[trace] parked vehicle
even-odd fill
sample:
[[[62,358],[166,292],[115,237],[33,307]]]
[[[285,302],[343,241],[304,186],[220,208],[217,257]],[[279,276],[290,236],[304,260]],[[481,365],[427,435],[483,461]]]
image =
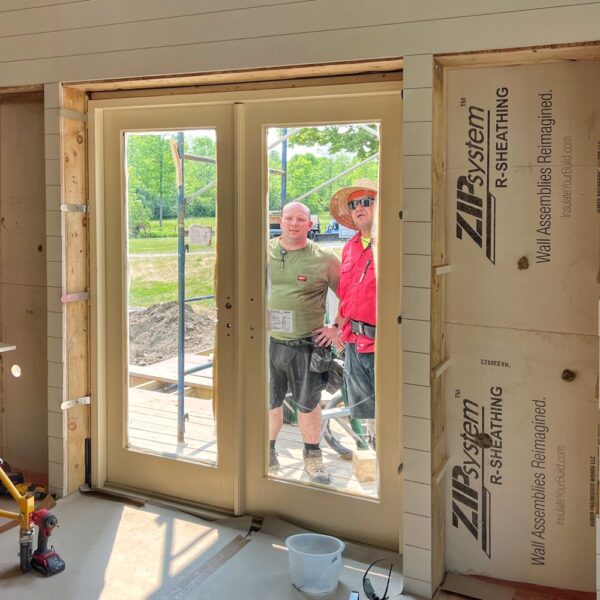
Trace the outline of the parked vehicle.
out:
[[[339,224],[335,219],[332,219],[327,226],[326,231],[327,234],[338,234],[339,239],[349,239],[355,234],[354,230]]]
[[[281,234],[280,221],[280,211],[269,211],[269,237],[271,238],[279,236]],[[311,229],[308,234],[308,239],[315,239],[316,235],[321,232],[320,229],[319,217],[315,214],[311,214],[311,219],[313,224]]]

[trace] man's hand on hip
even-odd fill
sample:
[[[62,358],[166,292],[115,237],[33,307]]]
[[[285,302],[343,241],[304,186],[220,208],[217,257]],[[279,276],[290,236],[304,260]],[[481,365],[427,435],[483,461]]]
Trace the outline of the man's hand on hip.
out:
[[[331,324],[322,327],[312,332],[313,338],[315,346],[332,346],[339,350],[343,349],[343,345],[340,340],[340,334],[337,325]]]

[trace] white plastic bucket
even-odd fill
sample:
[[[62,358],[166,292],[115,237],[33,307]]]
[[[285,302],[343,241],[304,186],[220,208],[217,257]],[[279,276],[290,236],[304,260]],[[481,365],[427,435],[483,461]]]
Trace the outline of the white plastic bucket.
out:
[[[290,576],[292,583],[299,591],[310,594],[324,594],[333,591],[338,584],[342,562],[341,555],[345,547],[344,543],[335,537],[310,533],[304,533],[288,537],[285,542],[289,552]]]

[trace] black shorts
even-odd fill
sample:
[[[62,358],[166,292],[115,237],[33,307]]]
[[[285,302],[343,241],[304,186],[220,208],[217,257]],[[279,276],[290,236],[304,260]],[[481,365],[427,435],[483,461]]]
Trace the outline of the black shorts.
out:
[[[347,392],[347,396],[352,418],[359,419],[373,419],[375,416],[375,376],[374,353],[357,353],[355,344],[349,342],[345,348],[344,379]]]
[[[314,347],[310,338],[285,342],[271,338],[269,347],[270,377],[270,409],[281,408],[289,387],[297,409],[303,413],[309,413],[319,404],[322,392],[327,385],[328,373],[311,370],[311,360]]]

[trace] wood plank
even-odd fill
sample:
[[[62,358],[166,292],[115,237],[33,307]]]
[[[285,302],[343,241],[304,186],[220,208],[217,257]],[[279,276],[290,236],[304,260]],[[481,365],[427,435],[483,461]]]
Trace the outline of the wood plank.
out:
[[[90,394],[89,345],[89,318],[87,301],[68,303],[65,308],[66,330],[66,399],[73,399]],[[62,118],[62,186],[63,202],[67,204],[85,204],[87,200],[87,162],[86,155],[87,137],[84,122]],[[64,290],[68,294],[86,291],[89,287],[88,217],[85,213],[64,213],[65,273]],[[90,405],[77,405],[67,411],[67,479],[65,487],[68,493],[75,491],[85,480],[85,439],[91,436]],[[73,111],[85,112],[85,93],[73,90],[65,90],[63,97],[63,108]]]
[[[176,425],[177,398],[173,395],[155,391],[130,389],[128,438],[131,447],[169,457],[200,461],[214,464],[216,460],[216,425],[212,417],[212,403],[192,398],[186,398],[186,411],[190,417],[186,425],[186,445],[177,444]],[[304,446],[298,426],[285,424],[279,436],[277,447],[282,467],[279,473],[282,477],[298,482],[307,482],[308,478],[304,472],[302,454]],[[351,461],[344,460],[323,442],[322,446],[324,461],[328,468],[333,479],[333,487],[349,493],[376,497],[377,484],[357,482],[353,474]],[[353,447],[353,441],[344,433],[340,439],[348,446]]]
[[[446,262],[445,219],[446,153],[446,118],[444,88],[444,67],[436,62],[434,66],[433,110],[433,126],[434,138],[433,142],[432,207],[432,265],[431,298],[431,369],[446,359],[445,332],[445,274],[436,274],[436,267]],[[438,482],[432,481],[431,506],[432,516],[431,564],[433,588],[437,588],[445,573],[445,504],[444,500],[445,478]],[[432,473],[436,473],[446,459],[446,446],[445,431],[446,425],[445,404],[441,377],[436,377],[431,383],[431,449]]]
[[[0,63],[0,85],[9,86],[34,84],[40,81],[76,81],[125,77],[138,77],[172,74],[175,64],[179,73],[188,73],[259,68],[272,63],[275,55],[280,65],[349,61],[366,56],[396,56],[408,53],[453,53],[486,49],[529,46],[536,47],[549,42],[561,44],[597,39],[595,24],[600,17],[600,6],[594,4],[563,6],[546,9],[484,14],[466,18],[437,19],[395,24],[392,20],[369,28],[361,21],[360,28],[314,31],[314,24],[305,31],[274,37],[269,32],[263,37],[247,37],[202,43],[198,40],[184,47],[177,45],[153,47],[153,36],[143,37],[144,45],[138,49],[106,51],[81,55],[79,49],[71,56],[58,56],[52,52],[27,60]],[[61,37],[53,50],[63,44]],[[544,19],[545,27],[539,27],[540,19]],[[89,47],[85,39],[81,48]],[[556,32],[550,40],[549,31]]]
[[[143,400],[138,400],[130,396],[129,401],[130,410],[138,412],[141,411],[148,411],[152,413],[160,414],[164,417],[168,417],[169,415],[176,414],[177,402],[168,404],[156,401],[152,401],[148,402]],[[214,420],[213,412],[211,407],[201,408],[191,406],[187,399],[196,399],[193,397],[186,397],[185,407],[187,412],[194,416],[194,418],[204,420]],[[213,404],[209,402],[206,404]],[[202,402],[208,402],[204,400]]]
[[[170,458],[177,459],[181,458],[186,459],[192,459],[202,463],[217,464],[217,456],[216,452],[209,449],[193,449],[181,448],[181,446],[176,444],[167,444],[150,440],[143,438],[132,438],[130,447],[139,450],[148,451]]]
[[[86,55],[103,54],[144,49],[150,43],[153,48],[177,47],[181,49],[195,44],[204,45],[229,40],[240,40],[246,38],[270,38],[276,26],[278,36],[300,34],[312,31],[319,22],[319,31],[347,29],[381,24],[382,12],[389,13],[388,5],[380,3],[361,14],[344,0],[329,0],[326,7],[330,12],[329,18],[323,18],[324,5],[319,2],[306,2],[299,11],[297,6],[283,4],[267,10],[260,7],[244,11],[243,18],[234,19],[229,12],[199,13],[168,18],[168,27],[160,20],[137,19],[127,22],[113,22],[109,25],[101,27],[92,25],[74,28],[68,31],[51,31],[8,37],[0,35],[0,55],[6,60],[22,61],[41,59],[46,57],[67,58],[81,55],[83,47]],[[251,33],[247,27],[252,22]]]
[[[43,104],[44,96],[43,87],[37,86],[22,86],[24,87],[8,88],[0,88],[0,104],[4,104],[22,102],[28,103],[31,102],[38,102]]]
[[[177,444],[177,436],[176,432],[172,433],[166,433],[158,431],[150,430],[146,428],[141,428],[133,427],[130,422],[129,426],[130,436],[149,440],[166,444]],[[186,434],[186,440],[184,444],[178,444],[184,448],[189,448],[196,449],[207,444],[217,444],[213,434],[212,438],[207,428],[205,439],[196,439]]]
[[[174,427],[177,421],[176,417],[177,413],[175,408],[169,412],[153,409],[149,407],[134,407],[130,405],[128,416],[130,421],[136,419],[137,422],[162,424],[167,427]],[[201,416],[189,409],[185,411],[190,416],[186,424],[189,428],[194,427],[215,429],[215,423],[214,419]]]
[[[184,76],[168,78],[124,80],[118,80],[108,84],[102,83],[72,84],[76,87],[98,89],[99,91],[91,92],[91,100],[125,98],[132,98],[225,92],[257,91],[261,90],[312,87],[323,85],[345,85],[357,83],[373,83],[387,81],[403,81],[402,71],[384,71],[380,73],[362,72],[362,68],[378,70],[382,68],[380,62],[369,65],[360,64],[361,72],[336,75],[327,72],[336,73],[339,69],[334,65],[329,65],[329,68],[284,69],[274,73],[258,71],[240,73],[241,81],[236,83],[211,83],[214,75]],[[307,73],[317,70],[323,71],[322,75],[307,77]],[[261,78],[254,81],[245,81],[249,73]],[[344,70],[352,70],[348,63],[343,63]],[[235,81],[234,77],[237,72],[233,71],[227,75]],[[401,64],[401,60],[397,59],[393,62]],[[290,73],[295,72],[297,77]]]
[[[413,3],[391,3],[384,0],[355,0],[350,6],[332,2],[313,2],[317,7],[305,6],[298,0],[261,0],[257,3],[246,0],[204,0],[201,4],[194,0],[180,0],[176,3],[166,3],[161,0],[129,0],[123,3],[116,0],[104,0],[97,2],[81,0],[9,0],[0,6],[11,7],[0,11],[2,18],[0,25],[0,35],[22,35],[36,33],[41,34],[56,31],[66,36],[73,30],[88,28],[104,29],[108,26],[148,21],[164,24],[180,19],[221,14],[235,20],[248,22],[255,19],[282,20],[292,12],[295,17],[307,12],[310,17],[317,9],[321,17],[319,21],[334,25],[345,7],[350,21],[356,26],[361,24],[360,15],[371,11],[377,23],[397,23],[465,17],[544,8],[545,2],[538,0],[508,0],[500,6],[491,0],[485,0],[475,3],[464,0],[447,3],[442,3],[431,0]],[[577,0],[562,0],[561,5],[578,4]]]
[[[61,28],[55,31],[47,25],[31,30],[31,14],[6,15],[6,24],[0,24],[0,55],[16,61],[30,60],[49,56],[64,57],[81,55],[83,48],[86,54],[102,53],[147,48],[150,40],[153,47],[184,46],[250,38],[270,38],[276,30],[277,36],[303,34],[316,30],[320,32],[347,30],[369,27],[377,28],[415,24],[420,21],[434,22],[438,20],[470,15],[481,17],[511,13],[506,6],[488,4],[487,9],[474,5],[424,2],[410,4],[368,0],[355,0],[351,4],[344,0],[333,0],[298,3],[279,2],[272,6],[253,6],[239,11],[219,10],[211,11],[192,9],[181,11],[176,3],[161,10],[162,17],[149,18],[145,16],[156,4],[148,6],[139,0],[130,0],[125,4],[131,3],[130,14],[123,15],[123,3],[117,4],[115,14],[102,4],[102,10],[95,1],[79,12],[78,20],[70,28],[63,26],[63,21],[72,11],[64,11],[60,18]],[[14,35],[15,30],[27,32],[27,35]],[[575,1],[562,0],[563,7]],[[521,10],[528,7],[525,2],[518,6]],[[94,21],[91,12],[100,12]],[[534,0],[529,0],[534,7],[540,5]],[[135,4],[139,9],[133,12]]]
[[[124,3],[117,0],[102,0],[102,2],[86,0],[4,0],[5,4],[0,0],[0,7],[6,6],[11,8],[1,9],[2,19],[0,23],[0,35],[22,35],[58,31],[67,36],[70,30],[86,28],[101,28],[116,24],[134,23],[140,21],[157,21],[192,15],[202,15],[217,13],[227,13],[231,15],[235,10],[244,11],[253,7],[297,3],[297,0],[260,0],[260,3],[246,0],[203,0],[202,4],[195,0],[178,0],[176,4],[166,3],[161,0],[128,0]]]
[[[578,60],[600,60],[600,41],[589,42],[528,47],[442,54],[436,55],[436,60],[442,65],[450,68],[485,67],[519,65]]]
[[[47,7],[52,8],[55,13],[58,6],[80,3],[90,1],[88,0],[0,0],[0,13],[19,12],[24,11],[28,14],[30,10],[40,7]]]
[[[165,419],[162,415],[154,413],[146,414],[137,411],[129,413],[129,423],[130,427],[143,428],[147,430],[168,435],[176,435],[177,431],[176,423],[176,419]],[[191,420],[186,422],[186,433],[189,434],[190,439],[204,439],[214,438],[216,430],[215,423],[208,420],[198,421],[200,420]]]
[[[160,391],[163,389],[148,389],[137,387],[129,387],[129,398],[135,400],[142,399],[146,402],[161,405],[177,405],[177,395],[176,391],[168,392]],[[199,408],[206,407],[210,407],[211,403],[203,399],[199,399],[192,396],[186,396],[186,401]]]
[[[129,413],[128,425],[130,432],[134,429],[147,431],[153,433],[170,436],[173,442],[177,442],[177,423],[176,419],[167,419],[159,414],[142,414],[139,412]],[[186,424],[186,439],[204,441],[216,439],[216,428],[214,422],[206,421],[201,422],[195,421],[188,421]]]
[[[176,384],[178,379],[177,368],[177,357],[146,366],[129,365],[129,374],[135,383],[145,379],[148,381],[158,381],[166,383]],[[213,387],[212,380],[212,367],[205,370],[199,372],[203,375],[188,374],[184,378],[185,385],[194,388],[200,388],[210,393]],[[196,355],[186,354],[186,368],[207,363],[213,361],[205,357]],[[194,356],[198,359],[189,359]]]

